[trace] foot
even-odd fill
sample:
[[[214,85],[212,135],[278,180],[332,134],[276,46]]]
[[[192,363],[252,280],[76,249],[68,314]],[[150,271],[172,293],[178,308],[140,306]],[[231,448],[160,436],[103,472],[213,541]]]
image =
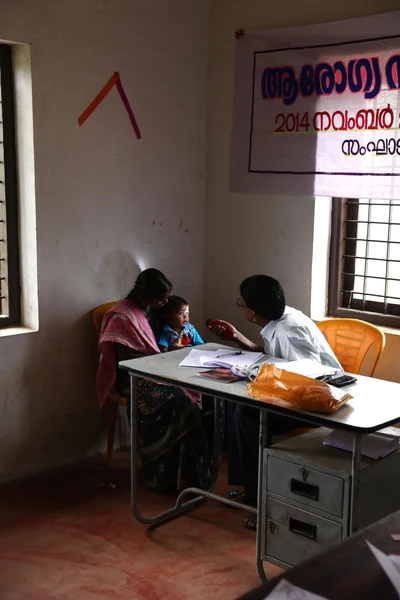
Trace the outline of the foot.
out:
[[[257,529],[257,515],[253,514],[254,513],[249,513],[243,521],[243,525],[247,528],[251,530],[256,531]]]
[[[246,503],[246,495],[244,490],[240,492],[239,490],[228,490],[226,493],[226,497],[230,500],[243,503]]]

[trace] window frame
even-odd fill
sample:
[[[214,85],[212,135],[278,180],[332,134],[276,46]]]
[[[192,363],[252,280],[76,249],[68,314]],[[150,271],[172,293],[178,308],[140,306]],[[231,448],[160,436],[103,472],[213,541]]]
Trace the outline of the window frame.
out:
[[[346,226],[345,222],[346,216],[345,202],[349,199],[345,198],[332,198],[331,235],[330,245],[329,264],[328,303],[328,315],[333,317],[342,318],[353,318],[362,320],[377,325],[400,328],[400,305],[398,307],[399,315],[387,314],[373,311],[374,305],[382,304],[368,301],[367,306],[373,310],[364,310],[356,308],[345,308],[341,299],[341,289],[352,289],[351,275],[344,275],[345,268],[345,260],[344,256],[345,242],[344,238]],[[356,220],[358,216],[358,206],[354,205],[349,209],[353,211],[351,218]],[[342,285],[342,279],[348,277],[347,282]],[[362,303],[362,300],[353,300],[353,303]],[[357,223],[353,225],[356,234]],[[350,259],[350,263],[355,261],[355,259]],[[347,268],[347,272],[351,269]]]
[[[6,229],[7,237],[8,316],[0,316],[0,329],[21,324],[21,294],[20,271],[19,241],[18,194],[16,147],[15,116],[14,101],[14,83],[12,61],[12,50],[10,45],[0,44],[1,93],[2,97],[4,167]]]

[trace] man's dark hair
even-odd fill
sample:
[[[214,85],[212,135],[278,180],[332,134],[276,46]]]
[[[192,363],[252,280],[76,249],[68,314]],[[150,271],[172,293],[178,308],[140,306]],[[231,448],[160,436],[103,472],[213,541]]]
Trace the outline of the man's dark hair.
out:
[[[149,298],[164,298],[172,289],[172,285],[162,272],[154,268],[150,268],[141,272],[137,278],[133,288],[128,295],[128,298],[132,298],[139,292]]]
[[[258,315],[270,321],[281,318],[285,310],[285,297],[282,287],[278,281],[271,277],[264,275],[255,275],[245,279],[240,286],[240,293],[248,308],[252,310]]]

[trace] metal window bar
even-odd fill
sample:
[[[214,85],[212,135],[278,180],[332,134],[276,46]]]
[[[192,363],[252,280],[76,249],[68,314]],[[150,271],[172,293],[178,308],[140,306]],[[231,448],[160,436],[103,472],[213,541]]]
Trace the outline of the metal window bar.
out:
[[[371,280],[375,279],[379,281],[400,281],[396,278],[384,277],[372,275],[367,275],[366,278]],[[364,275],[360,275],[356,273],[350,273],[343,271],[343,275],[353,276],[359,278],[363,277],[364,279]],[[367,295],[370,295],[369,291],[368,293],[367,291]],[[380,259],[384,262],[385,262],[384,259]],[[353,292],[356,293],[362,293],[360,292]],[[396,262],[400,262],[398,261],[393,261]],[[382,294],[379,295],[382,297]]]
[[[351,223],[351,222],[361,224],[385,224],[385,222],[383,221],[367,221],[361,220],[347,219],[346,222]],[[389,224],[392,226],[396,225],[400,225],[400,223],[398,222],[390,222]],[[389,208],[393,207],[392,206],[392,204],[390,204]],[[381,206],[383,205],[378,205]]]
[[[371,297],[382,298],[382,295],[380,294],[376,294],[368,292],[366,296]],[[400,301],[400,297],[390,297],[391,299]],[[343,290],[343,292],[348,293],[353,293],[353,290]],[[356,294],[361,295],[361,291]]]
[[[10,46],[6,44],[0,44],[0,241],[0,283],[0,328],[20,324],[20,280],[18,226],[18,205],[17,182],[15,129],[14,114],[14,85],[12,67],[12,51]]]
[[[369,204],[368,209],[367,231],[366,254],[366,258],[364,261],[364,275],[363,286],[362,305],[362,309],[364,312],[365,308],[365,297],[367,278],[366,279],[367,264],[367,260],[370,241],[369,242],[370,237],[369,232],[370,234],[370,221],[371,207]],[[358,224],[357,227],[358,229]]]
[[[392,215],[392,203],[390,199],[389,207],[389,211],[388,234],[388,242],[386,246],[386,259],[385,278],[386,276],[385,285],[385,291],[383,313],[386,314],[388,310],[388,300],[387,302],[388,294],[388,284],[391,279],[389,276],[389,261],[388,263],[389,255],[389,241],[391,237],[391,228],[393,225],[391,217]]]
[[[397,264],[400,272],[400,259],[390,258],[390,249],[398,247],[400,240],[390,239],[394,227],[400,225],[397,214],[397,221],[393,220],[393,207],[400,207],[400,200],[389,200],[380,202],[371,200],[349,200],[345,200],[342,233],[343,244],[339,269],[341,274],[340,279],[340,290],[341,306],[345,309],[354,309],[360,311],[371,311],[386,315],[400,315],[400,300],[399,293],[390,293],[389,282],[400,282],[400,278],[394,277],[390,268]],[[380,263],[385,263],[384,275],[369,274],[370,265]],[[372,238],[371,229],[375,225],[387,226],[385,236],[377,240],[376,232]],[[373,218],[372,207],[382,207],[389,214],[378,221],[379,215]],[[384,281],[384,289],[381,294],[370,288],[370,281]],[[381,256],[376,258],[371,250],[376,242],[383,246]],[[357,245],[361,242],[365,244],[365,255],[357,251]],[[367,215],[363,214],[358,218],[360,207],[367,207]],[[364,228],[364,235],[360,235],[360,225],[366,226],[366,234]],[[362,281],[362,291],[356,287],[356,281]],[[357,261],[363,261],[362,271],[357,265]]]
[[[350,290],[349,292],[341,294],[343,304],[346,308],[350,308],[353,297],[353,291],[355,280],[354,276],[355,268],[355,259],[354,257],[357,253],[357,237],[358,227],[357,223],[359,215],[359,206],[357,202],[347,205],[346,205],[341,226],[341,238],[347,234],[346,249],[347,258],[342,257],[340,261],[341,282],[344,289]],[[340,246],[343,252],[343,242]]]
[[[382,243],[386,243],[385,240],[379,239],[358,238],[354,237],[350,237],[344,236],[344,240],[362,241],[369,242]],[[389,244],[400,244],[400,241],[390,240]],[[376,224],[385,224],[381,222],[380,222]]]
[[[355,200],[347,200],[346,203],[347,205],[368,206],[385,206],[385,202],[376,202],[372,201],[370,202],[366,202]],[[394,206],[400,206],[400,200],[396,200],[394,199],[391,201]]]
[[[376,258],[371,259],[371,260],[383,262],[390,262],[397,263],[400,261],[396,259]],[[352,256],[347,254],[343,254],[344,258],[348,258],[355,259],[364,260],[365,258],[365,256],[359,256],[361,255],[356,256]],[[391,242],[389,243],[393,243],[395,242]]]
[[[7,267],[6,256],[7,252],[6,241],[6,218],[5,195],[5,185],[4,178],[2,175],[0,178],[0,316],[7,316],[8,312],[7,299],[7,295],[8,291],[6,283]],[[0,144],[0,153],[1,165],[0,172],[3,173],[3,144]],[[1,85],[0,86],[0,114],[2,114]],[[0,128],[0,136],[3,137],[3,128],[1,123]]]

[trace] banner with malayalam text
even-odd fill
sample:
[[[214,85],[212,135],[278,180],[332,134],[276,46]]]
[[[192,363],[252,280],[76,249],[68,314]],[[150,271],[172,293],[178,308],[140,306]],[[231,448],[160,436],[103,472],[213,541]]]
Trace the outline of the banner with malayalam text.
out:
[[[330,196],[356,198],[400,198],[400,11],[375,16],[312,26],[265,31],[246,32],[236,42],[234,109],[231,156],[230,191],[241,193]]]

